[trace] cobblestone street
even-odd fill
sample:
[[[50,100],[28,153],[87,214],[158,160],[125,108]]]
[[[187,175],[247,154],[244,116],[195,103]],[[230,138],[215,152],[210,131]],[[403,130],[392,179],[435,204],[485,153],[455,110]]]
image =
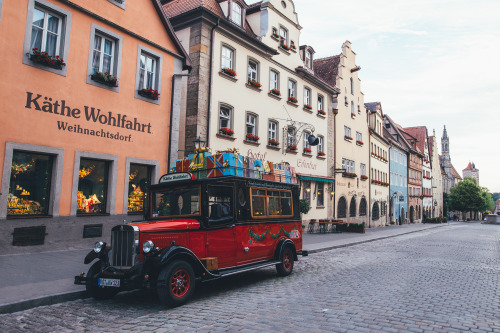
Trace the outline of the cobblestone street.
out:
[[[299,258],[292,275],[285,278],[278,278],[274,269],[260,270],[199,286],[193,300],[185,306],[169,310],[161,306],[154,292],[135,292],[119,295],[114,300],[100,301],[85,299],[8,314],[0,315],[0,332],[64,332],[69,331],[114,332],[128,331],[141,332],[201,332],[224,331],[259,332],[393,332],[401,331],[406,332],[500,332],[500,230],[498,226],[474,223],[451,225],[389,239],[318,253]]]

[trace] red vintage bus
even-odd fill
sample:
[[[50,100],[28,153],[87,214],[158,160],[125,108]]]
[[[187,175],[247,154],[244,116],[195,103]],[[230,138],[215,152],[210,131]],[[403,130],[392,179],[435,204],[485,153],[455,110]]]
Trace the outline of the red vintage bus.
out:
[[[207,281],[254,269],[275,265],[279,276],[289,275],[302,252],[302,232],[299,208],[299,186],[295,184],[234,176],[198,179],[189,173],[174,173],[162,176],[158,184],[152,185],[148,195],[145,221],[115,226],[112,230],[111,247],[104,242],[97,242],[85,259],[86,265],[94,261],[87,273],[75,277],[75,284],[83,284],[91,295],[97,299],[111,298],[120,291],[144,288],[156,288],[160,301],[169,306],[183,305],[192,296],[196,281]]]

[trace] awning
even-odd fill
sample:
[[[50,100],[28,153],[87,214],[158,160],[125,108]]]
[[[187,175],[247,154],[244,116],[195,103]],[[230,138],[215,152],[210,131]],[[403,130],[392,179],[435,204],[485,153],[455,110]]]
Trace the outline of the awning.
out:
[[[321,182],[330,183],[334,183],[335,181],[334,179],[328,178],[323,178],[311,176],[305,176],[299,175],[299,176],[301,180],[305,180]]]

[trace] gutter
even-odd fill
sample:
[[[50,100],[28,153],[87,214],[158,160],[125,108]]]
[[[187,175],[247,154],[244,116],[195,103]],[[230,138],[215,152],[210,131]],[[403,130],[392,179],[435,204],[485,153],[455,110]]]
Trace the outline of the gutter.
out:
[[[213,54],[214,34],[214,30],[219,26],[220,22],[220,18],[218,18],[217,21],[216,25],[211,29],[210,50],[210,58],[209,77],[208,98],[207,122],[206,143],[206,147],[210,147],[210,132],[211,100],[212,80],[213,58]]]

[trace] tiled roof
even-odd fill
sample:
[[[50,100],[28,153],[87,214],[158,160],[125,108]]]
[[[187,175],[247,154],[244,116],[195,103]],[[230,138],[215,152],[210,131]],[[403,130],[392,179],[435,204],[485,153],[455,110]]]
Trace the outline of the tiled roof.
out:
[[[370,111],[372,112],[376,112],[377,110],[377,105],[381,102],[371,102],[369,103],[364,103],[365,107]]]
[[[219,16],[224,17],[224,15],[217,0],[174,0],[164,4],[163,7],[169,18],[171,18],[194,9],[201,7],[205,8],[210,11]]]
[[[462,178],[458,173],[452,164],[452,173],[453,177],[458,179],[461,180],[462,180]]]
[[[469,162],[468,166],[464,169],[463,170],[463,171],[470,170],[477,170],[474,163],[473,162]]]
[[[419,126],[417,127],[413,127],[405,128],[404,130],[409,134],[414,137],[418,140],[416,144],[420,151],[423,153],[425,152],[425,141],[427,134],[427,130],[425,126]]]
[[[429,152],[429,156],[431,163],[433,159],[433,153],[434,141],[435,137],[434,136],[429,136],[428,138]]]
[[[337,56],[333,56],[319,59],[315,59],[313,62],[313,66],[315,75],[319,77],[330,85],[336,87],[336,81],[338,74],[338,69],[340,62],[340,55],[335,55]]]

